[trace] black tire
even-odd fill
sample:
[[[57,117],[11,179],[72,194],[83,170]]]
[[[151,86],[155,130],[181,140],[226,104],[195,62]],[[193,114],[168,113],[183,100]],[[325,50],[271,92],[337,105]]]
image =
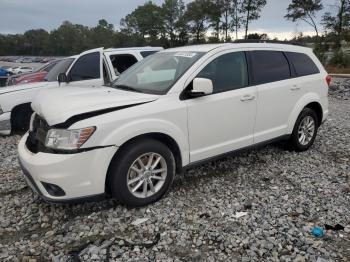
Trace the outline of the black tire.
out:
[[[137,207],[138,206],[145,206],[158,200],[168,192],[175,176],[175,160],[173,154],[167,146],[157,140],[151,139],[138,139],[125,147],[118,153],[117,157],[113,158],[108,175],[107,185],[113,197],[120,201],[124,205]],[[151,196],[143,198],[135,196],[129,189],[127,184],[127,180],[129,169],[136,160],[141,156],[150,152],[158,154],[164,158],[167,169],[166,177],[162,186]]]
[[[317,115],[314,110],[313,110],[309,108],[304,108],[300,114],[297,119],[289,142],[292,149],[299,152],[308,150],[313,144],[316,137],[319,124],[319,121]],[[302,144],[299,139],[299,129],[302,122],[306,117],[310,117],[312,118],[314,122],[314,126],[313,130],[314,130],[313,134],[311,138],[306,144]]]

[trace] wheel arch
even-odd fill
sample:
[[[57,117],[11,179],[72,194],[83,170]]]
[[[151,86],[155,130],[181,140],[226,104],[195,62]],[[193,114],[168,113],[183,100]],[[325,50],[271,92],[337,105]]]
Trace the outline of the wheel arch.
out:
[[[308,108],[312,109],[316,114],[317,116],[317,120],[318,128],[321,124],[323,119],[323,110],[321,104],[318,102],[312,102],[308,104],[303,108]]]
[[[31,102],[27,102],[25,103],[19,104],[14,107],[11,109],[11,113],[10,117],[11,125],[13,129],[17,127],[15,121],[15,117],[16,117],[18,113],[22,112],[26,113],[27,112],[33,112],[32,108],[31,107]]]
[[[111,170],[112,162],[117,160],[124,148],[127,148],[130,144],[135,143],[140,140],[147,139],[153,139],[161,142],[168,146],[172,153],[173,153],[175,160],[176,169],[176,173],[182,173],[183,161],[181,152],[180,147],[174,138],[167,134],[158,132],[150,132],[152,133],[147,133],[140,135],[134,136],[136,137],[131,138],[122,144],[118,149],[110,162],[107,172],[105,182],[105,192],[110,193],[109,184],[110,184]]]
[[[308,93],[310,94],[306,94],[303,98],[301,98],[294,108],[291,113],[288,121],[287,134],[291,134],[293,131],[294,126],[297,119],[300,114],[304,108],[309,108],[315,111],[317,115],[318,119],[318,125],[319,127],[322,122],[323,118],[323,109],[320,97],[317,94],[313,93]]]

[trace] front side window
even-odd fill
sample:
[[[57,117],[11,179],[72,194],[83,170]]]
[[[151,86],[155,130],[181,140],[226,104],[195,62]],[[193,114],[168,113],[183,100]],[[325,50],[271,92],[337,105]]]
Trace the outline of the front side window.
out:
[[[100,78],[100,53],[98,52],[94,52],[96,53],[92,53],[81,56],[71,69],[68,77],[70,81],[78,81],[96,79]]]
[[[301,53],[293,52],[287,52],[285,53],[289,60],[293,65],[295,70],[296,76],[303,76],[315,74],[318,74],[320,71],[310,57],[305,54]]]
[[[135,56],[128,54],[121,54],[119,55],[111,55],[110,57],[115,73],[117,76],[124,72],[127,69],[139,61],[135,58]]]
[[[244,52],[234,52],[232,53],[224,54],[210,62],[207,66],[205,66],[201,72],[196,77],[202,78],[206,78],[211,80],[213,84],[213,93],[218,93],[228,91],[245,87],[248,85],[248,76],[246,58]]]
[[[50,82],[57,81],[57,76],[61,73],[66,73],[69,68],[73,62],[74,60],[74,58],[66,58],[68,59],[63,59],[58,62],[49,72],[46,76],[45,79],[45,80]]]
[[[257,85],[262,84],[289,79],[291,74],[290,73],[290,68],[287,60],[283,53],[279,51],[250,51],[253,80],[253,84]]]
[[[182,75],[205,53],[199,52],[163,52],[161,53],[157,53],[142,60],[138,63],[134,65],[126,71],[111,85],[116,88],[151,94],[165,94]]]

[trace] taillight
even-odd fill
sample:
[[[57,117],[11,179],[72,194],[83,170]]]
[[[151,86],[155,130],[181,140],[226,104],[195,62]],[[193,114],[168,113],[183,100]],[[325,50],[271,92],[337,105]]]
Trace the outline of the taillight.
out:
[[[330,75],[327,75],[325,79],[328,85],[329,86],[330,86],[332,78]]]

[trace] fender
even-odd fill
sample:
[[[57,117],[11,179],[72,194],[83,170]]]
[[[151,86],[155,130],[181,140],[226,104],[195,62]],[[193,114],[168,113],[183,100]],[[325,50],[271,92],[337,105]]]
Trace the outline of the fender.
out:
[[[307,93],[299,100],[293,109],[289,117],[288,122],[287,130],[287,134],[291,134],[293,131],[295,123],[300,113],[306,105],[310,103],[315,102],[319,103],[321,106],[322,108],[321,97],[316,93]]]
[[[120,126],[114,130],[103,139],[101,144],[106,145],[116,145],[118,148],[128,141],[138,136],[142,135],[146,135],[150,133],[160,133],[168,136],[172,138],[177,144],[180,150],[183,165],[187,165],[189,162],[189,149],[186,130],[182,130],[175,124],[170,122],[163,119],[152,119],[146,118],[127,123],[124,125]]]
[[[129,123],[117,129],[108,136],[104,142],[104,144],[114,144],[118,146],[122,145],[131,139],[141,135],[144,135],[150,133],[161,133],[167,135],[173,139],[177,144],[181,152],[182,164],[185,165],[189,163],[189,150],[187,137],[187,133],[176,125],[168,121],[161,119],[143,119],[133,122]]]
[[[0,104],[4,112],[8,112],[12,111],[13,108],[19,105],[24,104],[31,103],[33,99],[39,91],[43,89],[44,88],[50,87],[50,83],[44,82],[39,84],[37,83],[31,84],[33,85],[28,84],[28,88],[25,88],[11,92],[4,93],[0,94]]]

